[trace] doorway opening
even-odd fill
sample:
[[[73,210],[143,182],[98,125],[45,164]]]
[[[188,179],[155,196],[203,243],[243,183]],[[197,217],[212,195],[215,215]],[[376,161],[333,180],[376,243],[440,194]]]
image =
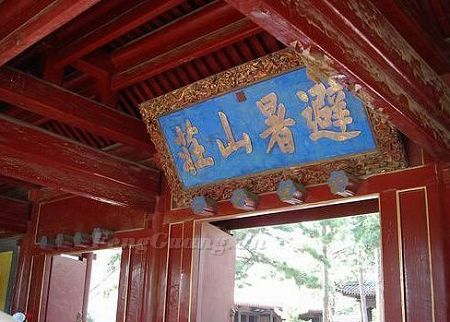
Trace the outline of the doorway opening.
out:
[[[105,249],[79,254],[69,254],[55,255],[51,257],[45,322],[74,322],[108,322],[116,320],[116,316],[118,297],[118,288],[120,275],[121,257],[122,250],[119,248]]]
[[[116,317],[118,297],[118,289],[120,276],[121,250],[120,248],[115,248],[96,251],[93,252],[94,258],[92,267],[87,314],[87,322],[105,322],[116,321]]]
[[[380,241],[380,223],[378,214],[356,216],[236,230],[232,231],[236,241],[235,317],[234,322],[300,322],[304,321],[319,322],[381,322],[380,304],[382,279]]]
[[[384,322],[383,284],[381,252],[381,226],[378,199],[373,197],[362,200],[347,200],[332,204],[324,204],[250,217],[239,217],[213,222],[201,222],[200,234],[202,242],[208,245],[215,245],[213,253],[210,247],[202,247],[199,252],[198,288],[196,309],[197,321],[210,321],[213,316],[215,321],[256,322]]]

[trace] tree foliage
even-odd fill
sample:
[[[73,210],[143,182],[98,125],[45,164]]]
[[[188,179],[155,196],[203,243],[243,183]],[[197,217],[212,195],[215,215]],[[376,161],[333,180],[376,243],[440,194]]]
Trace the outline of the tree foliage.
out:
[[[244,287],[249,284],[249,275],[255,265],[263,265],[270,271],[271,277],[293,280],[299,289],[305,288],[312,289],[324,289],[324,302],[326,307],[333,306],[335,289],[335,285],[342,283],[358,280],[358,274],[372,268],[375,262],[376,250],[380,243],[380,224],[378,215],[368,215],[293,224],[233,231],[239,249],[236,266],[236,279],[238,287]],[[268,250],[273,249],[275,244],[282,253],[283,250],[316,264],[308,266],[296,265],[295,261],[285,260],[275,252]],[[354,268],[347,272],[336,274],[336,270],[342,265]],[[334,312],[332,307],[326,311]],[[343,310],[350,312],[350,308]]]

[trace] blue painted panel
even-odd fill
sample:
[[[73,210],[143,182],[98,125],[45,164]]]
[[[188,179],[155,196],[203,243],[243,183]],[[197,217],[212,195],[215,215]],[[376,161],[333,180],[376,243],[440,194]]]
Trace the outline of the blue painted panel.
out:
[[[370,152],[376,150],[376,145],[365,109],[361,101],[346,90],[341,90],[335,85],[326,83],[318,85],[308,79],[304,68],[295,70],[232,92],[207,100],[163,116],[158,119],[180,178],[185,187],[193,187],[272,170],[357,154]],[[229,141],[224,128],[228,122],[232,135],[231,141],[238,142],[247,136],[247,141],[236,145],[235,149],[224,156],[220,150],[218,140],[226,147]],[[276,104],[269,104],[270,98],[276,98]],[[268,150],[270,139],[274,138],[273,146]],[[263,97],[267,97],[265,102],[257,104]],[[271,124],[277,125],[281,119],[282,124],[271,128]],[[186,135],[190,129],[192,136]]]

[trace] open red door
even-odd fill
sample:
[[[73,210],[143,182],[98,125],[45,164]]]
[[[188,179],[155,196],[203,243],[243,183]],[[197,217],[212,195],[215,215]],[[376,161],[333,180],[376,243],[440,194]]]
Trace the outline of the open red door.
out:
[[[50,275],[47,301],[46,322],[79,322],[83,321],[83,305],[85,298],[85,294],[86,280],[90,278],[87,262],[87,258],[79,259],[75,257],[57,256],[53,256],[52,261]]]
[[[234,239],[231,235],[208,223],[203,223],[201,227],[201,245],[199,253],[199,266],[197,304],[197,317],[196,322],[229,322],[233,319],[234,297],[235,267],[236,244]]]

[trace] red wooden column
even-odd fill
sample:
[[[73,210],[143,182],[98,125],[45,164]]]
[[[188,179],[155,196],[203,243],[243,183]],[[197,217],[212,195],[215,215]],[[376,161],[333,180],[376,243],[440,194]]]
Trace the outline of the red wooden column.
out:
[[[31,210],[31,219],[27,225],[27,230],[23,237],[21,241],[20,247],[20,251],[18,263],[16,279],[14,284],[12,304],[11,307],[12,312],[23,311],[26,309],[28,297],[29,273],[30,275],[31,256],[32,246],[31,241],[33,240],[34,230],[31,221],[35,221],[38,215],[38,211],[37,206],[33,202]],[[31,196],[32,198],[37,195],[37,191],[32,191]]]
[[[390,190],[380,194],[380,205],[381,235],[383,274],[383,288],[384,292],[383,297],[384,303],[384,321],[403,321],[404,309],[403,264],[402,251],[399,236],[399,225],[397,216],[396,199],[396,190]]]
[[[381,194],[381,212],[383,227],[388,230],[383,231],[383,255],[385,282],[385,288],[389,286],[389,291],[385,291],[385,297],[386,321],[423,321],[446,322],[446,300],[444,230],[442,214],[440,204],[444,194],[439,194],[438,185],[434,183],[400,190],[390,190]],[[400,277],[392,271],[400,264]],[[402,301],[398,302],[399,294]],[[395,238],[399,239],[396,244]]]
[[[12,311],[15,312],[19,311],[27,313],[31,316],[29,322],[35,322],[39,321],[39,317],[45,307],[45,299],[42,294],[46,294],[45,290],[48,283],[48,267],[49,267],[46,254],[33,255],[33,249],[37,227],[37,223],[39,214],[39,205],[37,201],[38,190],[31,192],[30,198],[32,202],[31,219],[28,225],[27,231],[21,242],[17,273],[14,288],[12,306]]]

